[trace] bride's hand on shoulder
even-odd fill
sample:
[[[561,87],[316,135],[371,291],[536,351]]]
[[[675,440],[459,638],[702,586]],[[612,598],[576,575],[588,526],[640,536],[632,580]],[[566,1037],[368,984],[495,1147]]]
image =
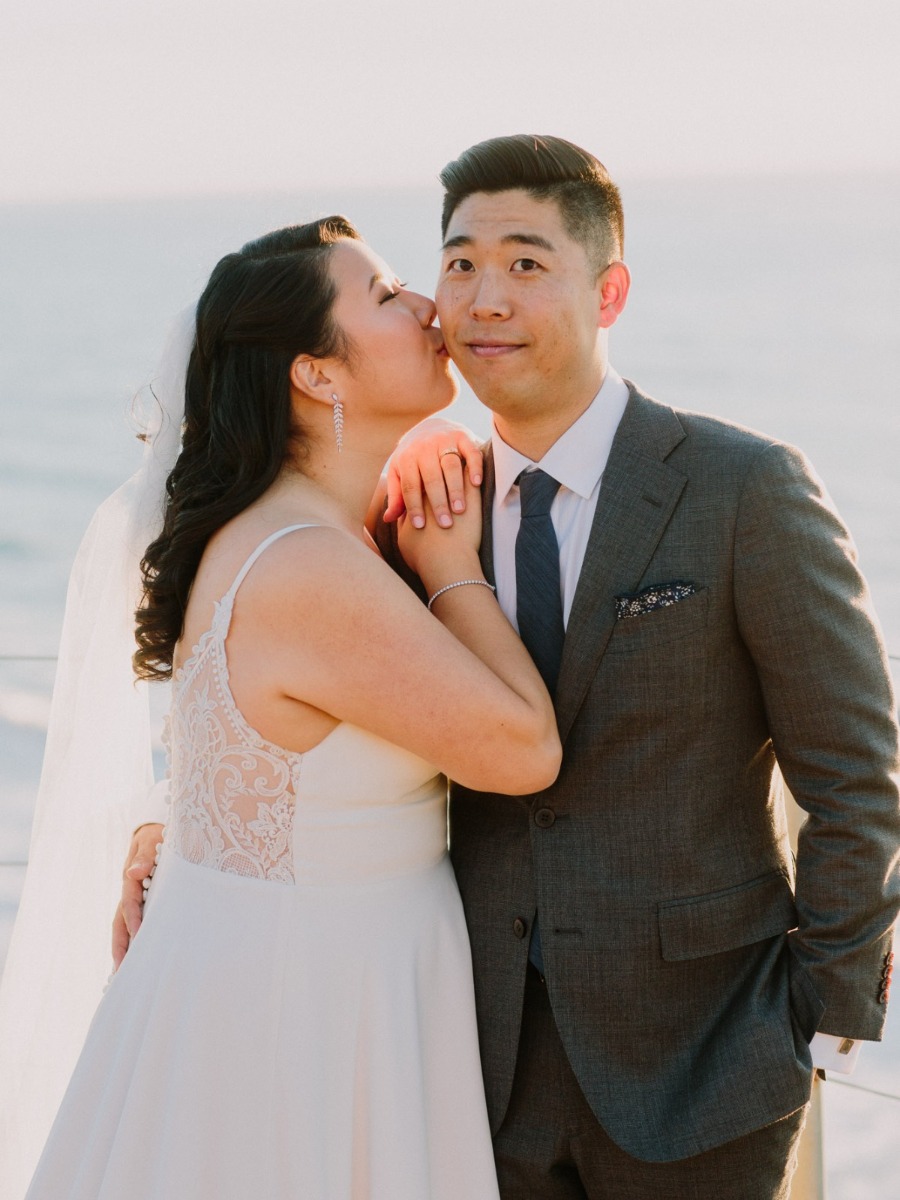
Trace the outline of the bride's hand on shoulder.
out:
[[[402,516],[398,523],[398,547],[408,567],[417,574],[426,586],[440,586],[453,580],[454,572],[476,569],[480,572],[478,557],[482,533],[482,514],[480,490],[466,477],[462,484],[466,510],[458,514],[450,527],[442,528],[430,503],[426,502],[424,510],[424,525],[416,528],[409,514]]]
[[[469,491],[465,484],[480,485],[483,477],[483,456],[474,434],[463,426],[438,416],[419,423],[401,439],[388,464],[385,480],[387,503],[382,519],[389,524],[404,515],[417,527],[425,526],[426,508],[430,506],[440,526],[451,527],[455,517],[466,510]]]

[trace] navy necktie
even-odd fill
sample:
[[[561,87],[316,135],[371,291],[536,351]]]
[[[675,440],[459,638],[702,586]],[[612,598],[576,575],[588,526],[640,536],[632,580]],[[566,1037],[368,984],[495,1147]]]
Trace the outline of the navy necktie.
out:
[[[515,547],[517,601],[517,621],[520,635],[552,696],[555,692],[560,666],[564,637],[563,611],[560,581],[559,548],[550,516],[550,507],[560,485],[555,479],[538,469],[520,474],[518,480],[521,504],[521,519]]]
[[[555,479],[538,469],[520,474],[518,480],[521,504],[521,518],[515,548],[517,600],[517,621],[520,635],[552,696],[555,692],[560,668],[564,638],[563,612],[560,581],[559,548],[550,516],[550,507],[560,485]],[[537,914],[532,929],[528,957],[533,966],[544,976],[544,966]]]

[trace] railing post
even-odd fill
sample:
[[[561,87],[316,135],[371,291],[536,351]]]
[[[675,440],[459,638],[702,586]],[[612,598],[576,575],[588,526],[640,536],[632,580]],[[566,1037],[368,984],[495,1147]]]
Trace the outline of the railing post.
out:
[[[824,1165],[822,1086],[817,1078],[814,1083],[808,1118],[799,1142],[797,1168],[791,1184],[790,1200],[825,1200],[826,1195]]]
[[[814,1082],[808,1118],[798,1146],[798,1161],[790,1192],[790,1200],[825,1200],[826,1192],[825,1184],[822,1085],[817,1078]],[[798,832],[806,817],[785,786],[784,791],[785,809],[791,845],[796,855]]]

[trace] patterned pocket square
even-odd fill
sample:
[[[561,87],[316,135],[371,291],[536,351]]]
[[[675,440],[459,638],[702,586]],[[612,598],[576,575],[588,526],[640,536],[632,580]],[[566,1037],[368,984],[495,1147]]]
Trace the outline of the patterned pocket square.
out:
[[[698,589],[692,582],[676,581],[669,583],[649,586],[634,594],[624,594],[615,598],[617,620],[626,619],[641,616],[672,605],[696,593]]]

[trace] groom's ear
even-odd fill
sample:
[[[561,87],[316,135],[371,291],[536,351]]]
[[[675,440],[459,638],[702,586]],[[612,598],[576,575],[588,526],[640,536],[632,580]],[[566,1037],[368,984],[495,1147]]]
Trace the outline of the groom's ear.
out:
[[[333,384],[325,370],[323,360],[314,358],[308,355],[300,355],[291,362],[290,373],[290,380],[292,387],[312,399],[332,403],[331,394],[333,390]]]
[[[627,266],[622,261],[614,261],[603,271],[598,279],[600,302],[598,321],[598,328],[608,328],[613,325],[625,307],[629,293],[631,278]]]

